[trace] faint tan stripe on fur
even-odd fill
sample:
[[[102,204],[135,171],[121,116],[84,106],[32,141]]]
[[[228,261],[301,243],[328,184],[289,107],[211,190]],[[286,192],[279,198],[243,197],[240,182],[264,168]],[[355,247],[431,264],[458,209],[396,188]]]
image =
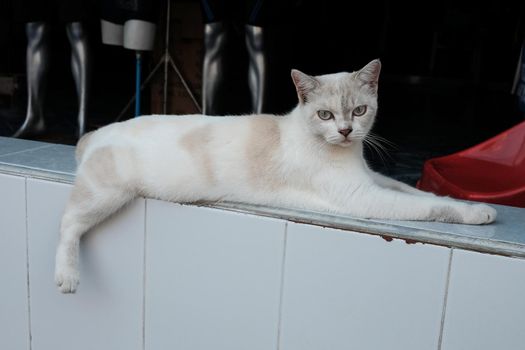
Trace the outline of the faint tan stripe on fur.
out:
[[[281,141],[281,136],[278,122],[275,118],[267,116],[254,116],[250,122],[250,129],[247,134],[248,139],[245,147],[248,169],[249,182],[258,188],[275,189],[282,186],[284,181],[280,178],[276,172],[279,167],[276,161],[276,155],[280,147]]]
[[[107,146],[108,147],[102,147],[95,150],[91,153],[88,159],[84,162],[82,170],[91,183],[98,185],[107,186],[115,185],[118,180],[116,165],[115,156],[111,147]]]
[[[105,146],[94,150],[87,159],[83,162],[80,176],[85,176],[89,183],[93,185],[100,185],[104,187],[128,187],[133,185],[133,180],[139,176],[139,169],[137,157],[134,151],[130,148]]]
[[[192,129],[181,137],[180,142],[181,146],[188,152],[199,165],[203,172],[205,180],[211,185],[215,184],[217,180],[214,172],[212,158],[210,154],[210,142],[212,138],[213,129],[209,126],[203,126],[193,129]]]

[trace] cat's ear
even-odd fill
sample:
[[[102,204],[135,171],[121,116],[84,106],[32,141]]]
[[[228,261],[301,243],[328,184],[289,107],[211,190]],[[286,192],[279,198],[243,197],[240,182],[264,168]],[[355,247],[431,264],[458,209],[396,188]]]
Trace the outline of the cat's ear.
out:
[[[379,59],[376,59],[370,62],[357,73],[356,78],[363,83],[368,85],[375,92],[377,92],[378,83],[381,67],[381,63]]]
[[[306,103],[308,100],[308,96],[314,89],[318,87],[319,82],[316,78],[303,73],[296,69],[292,69],[291,74],[292,79],[295,85],[297,93],[300,103]]]

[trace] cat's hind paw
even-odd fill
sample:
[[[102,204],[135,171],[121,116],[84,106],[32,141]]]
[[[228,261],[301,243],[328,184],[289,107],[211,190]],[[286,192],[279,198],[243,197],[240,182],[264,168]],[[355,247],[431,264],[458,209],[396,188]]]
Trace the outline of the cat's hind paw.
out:
[[[60,292],[65,293],[75,293],[77,289],[79,282],[79,275],[78,271],[70,270],[61,270],[57,269],[55,273],[55,282]]]

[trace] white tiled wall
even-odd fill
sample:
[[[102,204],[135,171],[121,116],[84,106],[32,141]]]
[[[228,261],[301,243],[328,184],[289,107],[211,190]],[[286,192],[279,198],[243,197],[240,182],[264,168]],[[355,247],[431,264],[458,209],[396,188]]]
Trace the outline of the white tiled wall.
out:
[[[450,261],[450,249],[395,240],[387,242],[376,236],[284,222],[279,220],[151,200],[140,199],[87,235],[81,245],[81,284],[76,295],[63,295],[58,292],[53,281],[54,258],[60,220],[71,185],[0,175],[0,349],[18,350],[105,349],[147,350],[170,349],[200,350],[269,349],[277,350],[344,349],[423,349],[448,350],[523,349],[525,342],[525,260],[454,250]]]
[[[443,337],[442,350],[461,350],[468,349],[485,350],[502,349],[509,350],[514,349],[518,350],[525,349],[525,260],[502,257],[454,249]]]
[[[92,233],[87,234],[82,244],[81,265],[81,281],[78,292],[73,295],[64,295],[59,293],[54,283],[54,262],[55,250],[58,239],[60,220],[71,186],[55,183],[28,179],[27,188],[28,227],[29,239],[29,262],[31,281],[30,289],[31,299],[32,350],[93,349],[102,350],[127,349],[125,350],[142,349],[143,253],[144,225],[144,200],[136,201],[122,213],[102,225]]]
[[[147,209],[147,232],[146,349],[225,350],[277,349],[278,315],[285,226],[283,221],[221,211],[148,200]]]
[[[416,350],[437,348],[449,257],[449,249],[420,244],[410,245],[398,240],[387,242],[380,237],[303,225],[291,224],[288,228],[281,338],[281,350],[354,349],[391,349]]]
[[[0,174],[0,305],[0,349],[29,349],[29,329],[28,306],[26,242],[25,191],[25,178],[16,177]]]

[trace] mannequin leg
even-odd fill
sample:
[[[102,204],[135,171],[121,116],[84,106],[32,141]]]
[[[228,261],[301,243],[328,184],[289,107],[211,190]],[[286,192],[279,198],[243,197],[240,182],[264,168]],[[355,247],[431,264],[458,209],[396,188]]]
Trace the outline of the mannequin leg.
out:
[[[224,56],[227,37],[226,23],[219,22],[205,24],[204,37],[204,51],[205,49],[203,64],[202,100],[203,114],[212,115],[217,114],[217,102],[219,94],[219,89],[224,78],[225,58]]]
[[[249,55],[248,81],[251,94],[252,106],[252,112],[259,114],[263,112],[264,107],[267,83],[266,54],[264,50],[264,41],[263,28],[258,26],[246,25],[245,30],[247,51]]]
[[[26,24],[26,33],[28,41],[26,56],[28,99],[26,118],[22,126],[15,133],[12,137],[22,137],[29,136],[41,133],[45,130],[45,124],[43,114],[43,108],[45,89],[45,82],[49,65],[49,46],[48,42],[49,28],[48,24],[41,22],[31,22]]]
[[[88,49],[87,36],[83,27],[80,22],[67,23],[66,28],[67,34],[72,50],[71,61],[72,71],[76,86],[79,103],[77,136],[80,138],[86,131],[86,110],[89,96],[88,93],[89,85],[90,63]]]

